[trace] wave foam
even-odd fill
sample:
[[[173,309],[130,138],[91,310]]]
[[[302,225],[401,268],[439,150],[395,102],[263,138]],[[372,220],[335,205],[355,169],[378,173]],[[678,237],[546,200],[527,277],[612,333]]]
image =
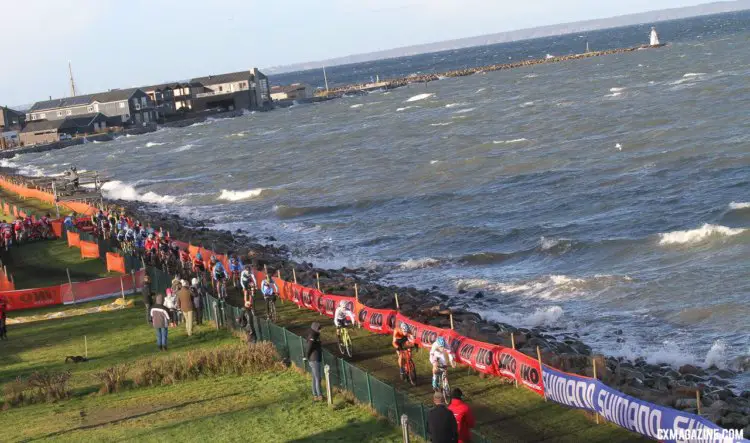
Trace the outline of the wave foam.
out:
[[[149,203],[160,204],[175,203],[176,199],[172,196],[166,195],[163,196],[150,191],[144,194],[139,194],[133,186],[124,183],[116,180],[105,183],[102,186],[103,195],[107,198],[130,201],[139,201]]]
[[[658,234],[660,238],[659,245],[690,244],[698,243],[711,237],[728,236],[732,236],[740,234],[747,230],[743,228],[731,228],[721,225],[705,224],[701,227],[696,229],[670,232]]]
[[[750,202],[732,202],[728,205],[731,210],[735,210],[750,209]]]
[[[432,126],[436,126],[434,127],[441,126],[447,126],[452,124],[454,122],[444,122],[440,123],[433,123],[429,125]]]
[[[146,142],[146,147],[148,148],[156,146],[161,146],[165,144],[165,143],[152,142],[148,142],[147,144]]]
[[[687,73],[683,75],[683,78],[689,78],[702,76],[707,75],[704,73]]]
[[[482,317],[487,320],[510,324],[520,327],[556,326],[557,326],[565,311],[559,306],[555,305],[543,308],[537,308],[532,314],[505,314],[497,311],[481,312]]]
[[[170,151],[168,152],[173,153],[177,153],[187,151],[193,148],[196,145],[191,144],[188,144],[181,146]]]
[[[459,114],[468,113],[473,111],[477,108],[465,108],[467,109],[462,109],[454,112],[454,114]]]
[[[621,92],[625,90],[627,88],[621,87],[614,87],[609,89],[609,92]]]
[[[533,106],[536,104],[532,101],[528,101],[530,102],[526,102],[520,105],[520,107],[524,108],[526,107]]]
[[[451,108],[455,107],[466,106],[467,104],[468,103],[459,102],[457,103],[450,103],[445,105],[446,108]]]
[[[607,94],[606,93],[605,97],[617,97],[622,95],[622,93],[620,92],[613,92],[615,93]]]
[[[421,269],[436,266],[440,264],[440,261],[436,259],[427,257],[429,258],[414,259],[410,259],[400,263],[399,266],[401,269],[408,270]]]
[[[585,278],[575,278],[563,275],[549,275],[527,281],[517,282],[492,282],[481,279],[471,279],[459,280],[455,283],[457,290],[478,289],[485,289],[489,291],[509,294],[525,298],[533,298],[547,300],[563,300],[579,298],[594,295],[606,290],[617,284],[632,281],[628,276],[598,275]]]
[[[423,100],[428,98],[434,95],[433,93],[422,93],[424,94],[419,94],[412,97],[406,100],[406,102],[411,102]]]
[[[526,138],[517,138],[519,139],[505,140],[493,140],[493,144],[510,144],[523,142],[528,141]]]
[[[244,200],[260,196],[264,190],[263,188],[258,188],[245,191],[237,191],[222,189],[219,197],[218,198],[219,200],[236,201]]]
[[[418,108],[418,106],[407,106],[405,107],[397,108],[396,110],[397,112],[401,112],[406,110],[414,108]]]
[[[364,104],[353,104],[355,105],[351,105],[350,108],[354,109],[359,108],[364,106]]]

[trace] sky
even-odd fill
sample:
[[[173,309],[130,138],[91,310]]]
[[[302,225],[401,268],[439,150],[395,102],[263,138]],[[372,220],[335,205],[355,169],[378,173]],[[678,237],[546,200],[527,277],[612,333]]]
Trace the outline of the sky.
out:
[[[68,60],[72,63],[78,94],[185,79],[198,76],[326,59],[393,48],[527,28],[706,3],[700,0],[631,0],[618,2],[597,0],[299,0],[27,0],[19,1],[1,0],[0,21],[5,46],[3,67],[0,71],[0,105],[20,105],[69,95]]]

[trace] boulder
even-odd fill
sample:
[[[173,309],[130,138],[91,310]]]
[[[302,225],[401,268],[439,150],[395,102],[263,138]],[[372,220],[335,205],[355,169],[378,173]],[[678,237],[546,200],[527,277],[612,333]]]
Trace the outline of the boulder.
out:
[[[719,419],[716,423],[721,426],[728,429],[742,429],[749,425],[750,425],[750,419],[747,415],[736,412],[730,412]]]
[[[677,398],[674,403],[674,406],[676,409],[683,410],[690,408],[697,409],[697,398]]]
[[[679,368],[679,373],[684,375],[687,374],[697,375],[700,376],[705,375],[705,371],[695,366],[688,364],[684,365]]]

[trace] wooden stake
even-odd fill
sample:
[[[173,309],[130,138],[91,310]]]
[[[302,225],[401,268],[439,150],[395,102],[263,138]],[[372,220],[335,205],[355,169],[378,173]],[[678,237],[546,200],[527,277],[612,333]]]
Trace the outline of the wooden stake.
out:
[[[264,272],[267,277],[268,274],[267,266],[265,263],[264,265]]]
[[[321,288],[320,290],[321,287],[320,282],[319,273],[316,272],[317,288],[320,292]]]
[[[292,269],[293,273],[293,280],[296,285],[297,283],[296,272],[295,268]]]
[[[697,410],[697,413],[700,417],[701,413],[701,406],[700,391],[696,389]]]
[[[592,358],[593,368],[593,376],[595,380],[598,380],[597,373],[597,368],[596,359],[594,358]],[[596,424],[599,424],[599,416],[598,412],[595,411],[595,420]]]
[[[358,302],[359,301],[358,290],[358,286],[355,282],[354,288],[355,292],[355,298]]]
[[[120,280],[121,286],[121,291],[122,299],[125,300],[125,298],[124,285],[123,278],[122,275]]]
[[[452,312],[449,313],[450,321],[451,330],[454,330],[454,321]]]
[[[85,357],[88,358],[87,342],[87,338],[88,337],[84,336],[85,346]]]
[[[395,293],[395,301],[397,310],[400,310],[399,304],[398,295],[399,294]]]
[[[511,333],[511,339],[512,349],[515,350],[516,348],[514,336],[514,333]]]
[[[543,366],[540,349],[538,345],[536,348],[538,360],[540,367],[540,376],[543,376]],[[546,403],[547,400],[546,395],[544,398]]]
[[[281,269],[277,270],[277,278],[281,281],[282,279],[280,270]],[[279,296],[280,299],[282,304],[284,303],[284,297]]]
[[[72,279],[71,281],[70,273],[68,268],[66,268],[66,271],[69,282],[71,292],[73,299],[73,304],[77,303],[76,302],[74,288],[72,284]]]

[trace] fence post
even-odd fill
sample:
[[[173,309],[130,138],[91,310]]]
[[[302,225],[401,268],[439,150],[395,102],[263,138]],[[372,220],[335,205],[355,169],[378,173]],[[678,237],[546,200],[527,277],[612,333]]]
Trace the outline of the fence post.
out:
[[[340,372],[343,382],[343,388],[348,390],[348,383],[344,366],[344,360],[339,358],[338,360],[340,364]]]
[[[72,296],[73,298],[73,304],[77,303],[76,302],[74,288],[72,284],[72,279],[71,281],[70,273],[68,268],[66,268],[66,271],[69,282],[70,287]]]
[[[120,279],[121,287],[121,295],[123,300],[125,300],[124,284],[123,280],[123,276],[122,275]]]
[[[403,440],[404,443],[408,443],[410,442],[408,429],[408,417],[406,414],[402,414],[400,418]]]
[[[301,347],[304,356],[305,351],[304,342],[303,338],[300,336],[299,335],[299,339]],[[304,363],[304,359],[303,362],[302,366],[303,371],[307,372],[307,367]]]
[[[218,301],[214,301],[212,304],[214,309],[214,318],[217,330],[220,329],[218,314]]]
[[[131,268],[131,276],[133,283],[133,294],[136,294],[137,292],[137,283],[134,271]]]
[[[424,403],[420,402],[420,420],[422,424],[422,428],[423,432],[422,435],[424,439],[427,439],[428,432],[427,431],[427,427],[425,419],[425,416]]]
[[[542,360],[539,346],[536,347],[536,348],[538,360],[540,367],[540,376],[544,377],[543,376],[543,372],[544,372]],[[547,398],[545,394],[544,397],[545,402],[547,402]]]
[[[85,350],[85,357],[88,358],[87,341],[87,336],[84,336]]]
[[[366,381],[368,397],[369,402],[370,406],[373,406],[372,390],[371,387],[370,374],[366,372]]]
[[[330,367],[327,363],[324,367],[324,371],[326,382],[327,401],[330,408],[333,406],[332,399],[332,390],[330,380]]]
[[[392,388],[394,404],[395,408],[396,415],[394,416],[399,417],[400,415],[400,413],[399,408],[397,395],[395,387],[390,387]]]

